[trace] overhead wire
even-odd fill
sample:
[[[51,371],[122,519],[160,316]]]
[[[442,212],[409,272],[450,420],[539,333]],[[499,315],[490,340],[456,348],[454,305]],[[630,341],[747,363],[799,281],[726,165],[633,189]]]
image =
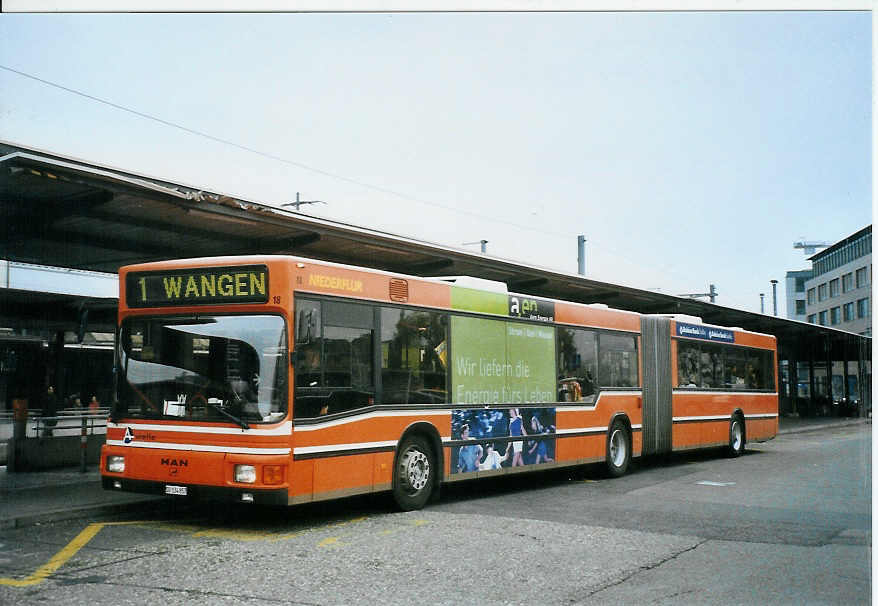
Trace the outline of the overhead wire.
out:
[[[278,162],[320,175],[406,200],[452,212],[522,229],[527,231],[565,238],[575,237],[580,234],[562,232],[526,225],[476,212],[422,199],[387,188],[372,184],[295,161],[220,137],[116,103],[100,97],[63,85],[5,65],[0,64],[0,69],[63,91],[172,128]],[[601,248],[609,251],[622,260],[637,266],[644,266],[642,262],[634,262],[605,242],[600,242]],[[595,242],[595,238],[591,235],[588,240]],[[661,268],[661,272],[668,272],[668,268]],[[670,273],[677,273],[670,269]]]

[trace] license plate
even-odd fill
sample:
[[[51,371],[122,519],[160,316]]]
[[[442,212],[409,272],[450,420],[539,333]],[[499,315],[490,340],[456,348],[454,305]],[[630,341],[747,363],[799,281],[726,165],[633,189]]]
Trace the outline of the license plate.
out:
[[[169,495],[173,495],[186,496],[187,494],[187,486],[165,485],[165,494]]]

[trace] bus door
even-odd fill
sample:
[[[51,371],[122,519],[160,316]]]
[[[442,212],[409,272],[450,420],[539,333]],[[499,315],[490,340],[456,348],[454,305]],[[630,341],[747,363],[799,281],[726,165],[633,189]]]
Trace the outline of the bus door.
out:
[[[672,395],[670,349],[670,318],[643,315],[641,323],[643,370],[643,416],[642,421],[643,455],[649,455],[670,452],[672,448]]]

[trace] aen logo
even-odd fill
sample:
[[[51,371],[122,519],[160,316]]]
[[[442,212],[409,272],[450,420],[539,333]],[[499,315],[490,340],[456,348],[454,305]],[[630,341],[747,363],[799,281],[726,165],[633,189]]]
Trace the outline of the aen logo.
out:
[[[127,445],[134,441],[134,434],[130,427],[126,427],[125,433],[123,439],[123,443]]]

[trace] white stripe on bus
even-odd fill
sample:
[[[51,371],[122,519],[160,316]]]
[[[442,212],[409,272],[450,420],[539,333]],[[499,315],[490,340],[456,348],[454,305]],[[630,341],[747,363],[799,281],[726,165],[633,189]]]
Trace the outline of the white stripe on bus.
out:
[[[121,440],[107,440],[107,445],[119,446],[127,448],[141,448],[175,450],[240,454],[283,455],[290,455],[291,448],[254,448],[226,446],[170,443],[152,442],[141,442],[136,440],[126,444]]]
[[[337,444],[322,446],[296,447],[293,451],[294,455],[302,455],[331,452],[357,450],[363,450],[379,448],[393,448],[398,444],[395,439],[390,441],[367,442],[361,443]]]
[[[556,429],[555,434],[562,435],[566,434],[589,433],[606,433],[608,429],[607,425],[600,427],[571,428],[563,429]]]
[[[731,420],[731,414],[726,415],[700,416],[695,416],[673,417],[673,422],[700,421],[708,421]]]
[[[451,409],[427,410],[372,411],[320,423],[296,426],[295,431],[313,431],[355,422],[377,418],[408,416],[451,416]],[[520,408],[535,408],[554,407],[550,404],[555,404],[556,412],[585,412],[594,411],[597,405],[597,401],[594,405],[572,406],[559,406],[555,403],[530,403],[514,406]],[[598,403],[601,398],[608,397],[637,396],[641,395],[641,391],[612,391],[610,392],[601,392],[598,398]],[[496,405],[476,406],[453,403],[449,406],[462,409],[495,408],[510,408],[509,403],[496,403]]]
[[[266,436],[287,436],[292,434],[292,422],[288,421],[277,427],[269,429],[245,429],[238,427],[226,427],[158,424],[136,423],[107,423],[108,428],[124,429],[129,427],[134,430],[153,431],[164,431],[186,433],[222,434],[237,435]]]
[[[673,422],[700,421],[723,421],[731,419],[731,414],[726,415],[696,416],[677,417],[673,417]],[[753,419],[758,418],[774,418],[778,416],[777,413],[759,413],[757,414],[745,414],[745,418],[749,418]]]
[[[410,411],[374,411],[314,424],[296,426],[295,431],[298,432],[313,431],[376,418],[414,416],[451,416],[451,410],[431,410],[427,411],[417,410]]]
[[[390,441],[336,444],[321,446],[297,447],[293,451],[295,455],[305,455],[323,453],[381,448],[396,447],[398,441],[392,440]],[[536,437],[543,439],[550,439],[554,435],[563,436],[567,434],[596,434],[605,433],[609,430],[607,426],[558,429],[553,434],[542,434]],[[511,436],[494,436],[482,438],[471,438],[474,442],[480,442],[503,439],[513,441]],[[445,444],[454,441],[450,436],[444,436],[440,439]],[[642,424],[632,424],[632,430],[642,429]]]
[[[697,395],[702,396],[706,395],[715,396],[731,396],[740,397],[744,396],[749,397],[777,397],[779,393],[761,392],[733,391],[704,391],[692,389],[672,389],[673,395],[688,395],[692,396]]]

